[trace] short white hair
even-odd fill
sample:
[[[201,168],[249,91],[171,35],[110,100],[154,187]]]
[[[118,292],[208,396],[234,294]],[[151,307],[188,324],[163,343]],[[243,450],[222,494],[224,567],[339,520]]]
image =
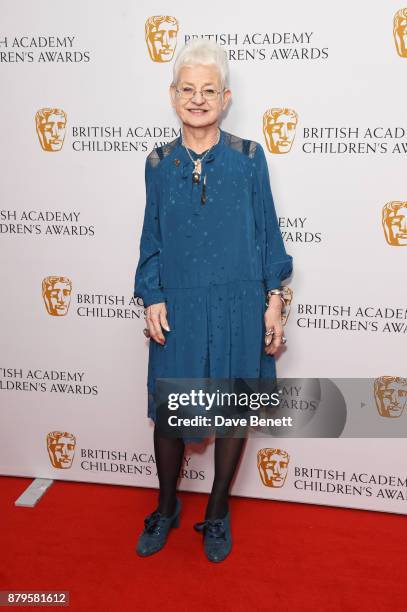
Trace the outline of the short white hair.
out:
[[[173,85],[176,85],[180,69],[184,65],[196,65],[200,64],[207,65],[215,65],[219,72],[222,89],[223,88],[229,87],[229,73],[228,60],[226,51],[213,41],[204,39],[193,39],[184,46],[178,53],[173,66]]]

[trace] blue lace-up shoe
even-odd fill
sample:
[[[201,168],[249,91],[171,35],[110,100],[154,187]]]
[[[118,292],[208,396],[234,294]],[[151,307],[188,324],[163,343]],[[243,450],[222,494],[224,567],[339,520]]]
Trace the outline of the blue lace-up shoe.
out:
[[[204,548],[208,560],[215,562],[219,562],[224,560],[230,552],[232,547],[232,541],[230,527],[230,515],[229,511],[223,519],[207,519],[202,522],[194,524],[194,528],[196,531],[203,532],[204,538]]]
[[[160,512],[155,511],[148,515],[144,520],[144,528],[139,537],[136,548],[137,554],[141,556],[149,556],[161,550],[167,541],[168,534],[171,528],[179,526],[180,519],[181,503],[177,497],[176,503],[176,507],[173,515],[169,517],[163,516]]]

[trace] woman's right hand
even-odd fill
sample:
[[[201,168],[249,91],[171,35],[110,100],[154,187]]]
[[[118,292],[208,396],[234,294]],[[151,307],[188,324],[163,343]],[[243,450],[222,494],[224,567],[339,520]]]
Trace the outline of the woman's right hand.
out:
[[[162,345],[165,344],[165,338],[162,329],[163,327],[166,331],[170,331],[169,324],[168,326],[166,304],[164,301],[160,303],[149,305],[146,310],[146,320],[151,339]]]

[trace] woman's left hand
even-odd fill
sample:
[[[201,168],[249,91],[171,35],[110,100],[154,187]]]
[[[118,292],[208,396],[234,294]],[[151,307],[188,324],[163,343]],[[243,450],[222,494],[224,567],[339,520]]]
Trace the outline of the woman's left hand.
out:
[[[275,353],[282,344],[282,337],[284,333],[284,329],[282,324],[281,311],[281,306],[278,304],[271,304],[266,310],[264,315],[265,331],[270,329],[274,330],[273,335],[264,335],[265,347],[265,352],[271,355]]]

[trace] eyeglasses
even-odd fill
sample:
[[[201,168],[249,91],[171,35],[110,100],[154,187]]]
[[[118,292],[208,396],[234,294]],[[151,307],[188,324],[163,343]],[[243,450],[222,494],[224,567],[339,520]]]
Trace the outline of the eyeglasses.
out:
[[[198,91],[189,86],[184,86],[180,88],[175,90],[180,98],[186,100],[192,99]],[[218,95],[225,90],[218,91],[211,87],[207,87],[199,91],[204,99],[209,101],[216,99]]]

